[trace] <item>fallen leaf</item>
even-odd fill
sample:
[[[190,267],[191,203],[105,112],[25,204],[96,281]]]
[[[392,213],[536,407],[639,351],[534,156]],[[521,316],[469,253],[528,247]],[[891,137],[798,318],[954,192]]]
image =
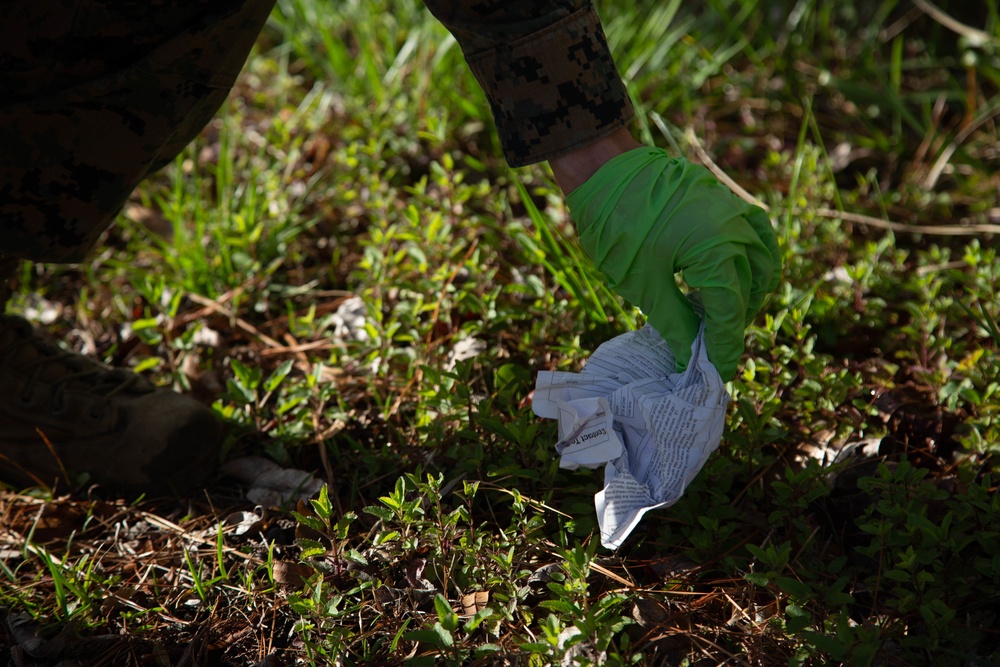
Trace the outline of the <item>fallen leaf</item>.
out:
[[[284,469],[266,473],[255,479],[252,487],[245,493],[248,499],[258,504],[269,506],[277,506],[303,498],[308,498],[317,494],[322,487],[322,482],[314,478],[312,473],[295,469]]]
[[[415,558],[408,565],[406,577],[409,584],[413,589],[421,591],[431,591],[436,589],[433,583],[428,580],[423,578],[422,575],[426,565],[426,559],[422,558]]]
[[[490,595],[488,591],[476,591],[476,592],[463,595],[461,599],[463,614],[471,616],[484,609],[488,604]]]
[[[274,561],[272,570],[275,582],[282,586],[298,588],[303,586],[315,570],[303,564],[285,561]]]
[[[245,493],[246,498],[257,504],[264,506],[278,506],[305,498],[309,498],[319,492],[323,485],[311,472],[290,468],[282,468],[271,460],[260,457],[242,457],[228,462],[222,466],[222,472],[249,484],[250,488]]]
[[[668,616],[667,611],[663,603],[655,599],[643,596],[637,596],[633,601],[632,617],[643,628],[655,627],[662,623]]]

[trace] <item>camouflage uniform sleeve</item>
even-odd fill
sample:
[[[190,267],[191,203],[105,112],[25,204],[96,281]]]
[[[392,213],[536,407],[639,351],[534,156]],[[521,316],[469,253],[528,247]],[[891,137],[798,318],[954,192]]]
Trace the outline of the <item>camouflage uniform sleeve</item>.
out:
[[[488,99],[507,162],[513,167],[549,160],[606,136],[627,125],[633,116],[632,106],[611,55],[598,17],[591,3],[584,0],[425,0],[426,7],[455,35],[472,70]]]

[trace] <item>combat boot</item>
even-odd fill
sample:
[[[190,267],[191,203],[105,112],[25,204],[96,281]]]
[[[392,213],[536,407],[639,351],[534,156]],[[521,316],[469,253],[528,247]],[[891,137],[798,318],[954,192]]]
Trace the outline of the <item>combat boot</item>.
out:
[[[84,482],[100,484],[120,490],[157,492],[190,487],[205,479],[216,466],[223,433],[222,424],[211,410],[189,397],[156,386],[132,372],[107,367],[84,356],[66,351],[34,332],[30,324],[20,317],[0,314],[0,480],[17,485],[51,485],[58,480],[61,488],[74,487]]]

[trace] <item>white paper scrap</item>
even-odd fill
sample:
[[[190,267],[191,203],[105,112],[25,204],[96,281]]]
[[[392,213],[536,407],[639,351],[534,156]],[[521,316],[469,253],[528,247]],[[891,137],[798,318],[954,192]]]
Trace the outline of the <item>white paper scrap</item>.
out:
[[[707,357],[702,330],[692,345],[692,361],[683,373],[675,373],[675,358],[666,341],[648,324],[643,329],[622,334],[602,344],[587,361],[581,373],[542,371],[537,376],[532,408],[537,416],[558,419],[560,466],[569,469],[605,465],[605,488],[596,494],[595,503],[604,547],[618,549],[647,511],[675,504],[721,441],[730,396],[719,373]]]

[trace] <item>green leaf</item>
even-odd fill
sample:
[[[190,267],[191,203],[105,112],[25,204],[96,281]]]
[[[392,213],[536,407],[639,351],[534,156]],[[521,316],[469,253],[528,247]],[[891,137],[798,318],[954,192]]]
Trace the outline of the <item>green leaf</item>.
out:
[[[392,520],[394,515],[393,515],[392,511],[384,507],[376,506],[366,506],[363,511],[380,519],[387,522]]]
[[[803,632],[802,634],[806,640],[822,651],[826,652],[833,659],[839,661],[847,654],[848,647],[835,638],[815,632]]]
[[[230,377],[227,381],[227,387],[231,395],[243,401],[244,404],[249,404],[253,403],[256,397],[255,390],[246,386],[238,380]]]
[[[815,596],[810,586],[793,578],[782,576],[775,577],[775,583],[780,590],[798,600],[810,600]]]
[[[496,644],[492,643],[485,643],[480,645],[475,649],[475,653],[477,657],[479,657],[494,653],[498,653],[502,651],[502,647]]]
[[[447,646],[442,643],[441,634],[435,629],[418,629],[406,633],[402,636],[405,640],[419,642],[440,647]]]
[[[561,612],[566,614],[575,615],[580,613],[579,607],[563,599],[557,599],[555,600],[545,600],[540,602],[538,606],[554,611]]]
[[[440,621],[443,623],[452,616],[455,615],[454,611],[446,598],[439,593],[435,595],[434,602],[435,608]]]
[[[791,604],[786,607],[786,612],[789,616],[793,617],[802,618],[810,618],[811,616],[808,611],[799,605]]]
[[[352,548],[342,553],[346,559],[361,565],[368,565],[368,561],[366,557],[360,552],[356,548]]]
[[[319,497],[315,499],[310,499],[310,503],[315,511],[322,519],[327,520],[332,516],[332,506],[329,499],[329,492],[328,485],[324,484],[320,490]]]
[[[395,530],[391,530],[378,533],[373,541],[375,546],[379,546],[397,539],[399,539],[400,535],[399,531]]]
[[[266,393],[273,393],[288,375],[293,366],[294,360],[290,359],[283,363],[276,369],[271,374],[264,383],[264,389]]]
[[[479,611],[468,620],[464,625],[464,629],[466,633],[471,633],[476,630],[481,623],[488,618],[493,615],[494,611],[490,607],[486,607]]]
[[[527,642],[520,645],[520,648],[531,653],[540,654],[545,654],[549,653],[551,647],[549,644],[537,642]]]
[[[292,511],[292,515],[296,520],[297,522],[310,528],[318,532],[323,533],[326,528],[326,524],[319,518],[311,516],[303,515],[295,511]]]
[[[346,512],[337,522],[334,527],[334,531],[338,539],[342,540],[346,539],[348,534],[351,523],[357,519],[357,515],[352,512]]]
[[[138,319],[132,322],[132,331],[139,331],[147,329],[152,329],[157,327],[159,323],[156,318],[145,318],[141,319]]]
[[[139,374],[158,367],[161,365],[163,360],[158,357],[148,357],[135,365],[132,369],[132,372]]]
[[[438,637],[438,645],[439,645],[445,648],[451,648],[454,644],[454,640],[450,631],[444,628],[440,622],[434,624],[432,630]]]
[[[295,541],[303,549],[300,558],[304,560],[308,558],[325,554],[327,552],[327,548],[320,542],[313,540],[304,538],[300,538]]]

